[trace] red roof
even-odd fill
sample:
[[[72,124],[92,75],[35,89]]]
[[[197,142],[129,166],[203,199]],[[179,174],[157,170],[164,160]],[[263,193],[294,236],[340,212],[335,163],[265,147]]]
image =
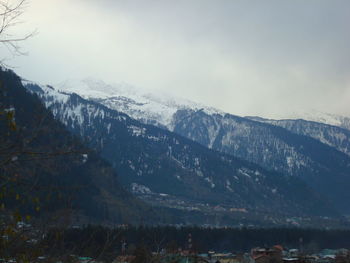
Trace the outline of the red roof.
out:
[[[276,245],[272,248],[275,248],[281,251],[283,251],[283,247],[280,245]]]

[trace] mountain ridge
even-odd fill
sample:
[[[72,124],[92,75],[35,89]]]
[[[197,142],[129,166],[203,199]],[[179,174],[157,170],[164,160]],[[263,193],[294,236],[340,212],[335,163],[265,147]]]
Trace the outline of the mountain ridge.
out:
[[[76,223],[84,224],[89,222],[110,223],[130,223],[139,224],[144,216],[148,215],[147,223],[158,220],[151,208],[133,196],[124,189],[117,180],[118,176],[109,163],[104,160],[93,151],[84,145],[78,137],[69,133],[62,123],[55,120],[51,112],[47,110],[37,96],[27,91],[23,86],[20,79],[13,71],[0,69],[0,108],[13,109],[16,125],[16,129],[9,131],[9,127],[1,121],[0,126],[2,152],[0,166],[1,175],[5,175],[11,178],[15,175],[17,179],[14,185],[2,180],[3,186],[14,191],[18,191],[18,195],[23,197],[19,200],[37,198],[36,204],[40,202],[40,213],[44,216],[48,213],[66,209],[73,212],[72,220]],[[14,202],[9,199],[7,204],[9,208],[16,209]],[[28,211],[27,205],[24,201],[24,207],[19,204],[20,211]],[[5,162],[7,155],[11,157],[12,162]],[[6,149],[6,145],[12,146]]]
[[[125,113],[130,116],[146,123],[153,124],[172,130],[173,128],[171,121],[171,117],[177,110],[184,109],[198,110],[202,109],[209,114],[228,114],[237,115],[223,111],[214,107],[209,107],[204,104],[181,98],[169,94],[153,91],[146,91],[126,83],[112,84],[108,84],[100,80],[90,78],[86,78],[82,80],[68,80],[56,86],[59,90],[76,93],[87,99],[96,100],[108,107]],[[303,119],[307,121],[312,121],[336,126],[350,130],[350,117],[327,113],[312,109],[310,110],[301,110],[285,114],[280,114],[278,118],[273,118],[278,120],[287,119]],[[140,104],[136,108],[132,112],[132,104]],[[240,116],[244,118],[253,118],[256,116]],[[141,107],[146,105],[150,105],[150,107]]]
[[[253,164],[206,148],[181,136],[165,130],[133,120],[123,113],[114,111],[96,102],[86,100],[75,94],[65,95],[71,97],[64,103],[60,103],[50,88],[28,85],[26,87],[37,93],[56,117],[66,124],[68,128],[74,132],[82,135],[93,145],[100,150],[102,155],[110,161],[121,174],[122,181],[132,189],[145,193],[152,192],[158,196],[153,198],[154,202],[180,205],[188,199],[193,203],[185,204],[182,209],[204,209],[206,203],[229,205],[228,209],[240,209],[245,207],[251,213],[272,212],[276,213],[276,207],[280,207],[280,212],[288,214],[291,208],[308,213],[313,205],[305,203],[305,198],[300,199],[301,196],[309,195],[307,188],[296,178],[289,178],[266,171]],[[292,190],[292,185],[297,186],[300,196],[294,196],[291,201],[288,191]],[[271,210],[269,202],[275,203],[275,207]],[[302,207],[306,205],[310,207],[306,210]],[[71,115],[79,111],[79,115]],[[194,205],[198,201],[198,206]]]
[[[157,115],[148,114],[147,108],[144,108],[145,101],[141,101],[146,97],[137,93],[137,89],[132,89],[133,97],[128,101],[127,87],[122,90],[115,89],[106,94],[93,98],[91,89],[100,84],[93,81],[84,84],[85,86],[75,89],[79,92],[87,88],[85,97],[113,109],[123,112],[144,123],[154,125],[172,131],[197,142],[207,147],[218,151],[227,153],[262,166],[266,169],[272,170],[293,175],[303,175],[303,179],[308,181],[309,185],[315,189],[322,189],[322,193],[327,193],[328,185],[324,182],[328,182],[337,190],[343,186],[337,186],[335,182],[347,182],[348,159],[340,154],[342,145],[326,144],[318,138],[307,133],[297,134],[287,129],[277,127],[268,123],[261,125],[261,121],[252,120],[223,112],[197,104],[188,106],[180,101],[171,111],[166,111],[167,121],[157,121]],[[346,188],[338,191],[344,195],[334,199],[337,204],[343,203],[342,208],[347,207],[343,200],[350,198],[346,193]],[[328,157],[323,159],[314,148],[318,149]],[[104,90],[113,87],[104,83]],[[338,196],[337,191],[331,191],[333,196]],[[137,103],[138,108],[129,105]],[[147,104],[152,102],[149,95]],[[305,149],[302,143],[309,145]],[[301,136],[308,136],[311,140],[307,139]],[[333,172],[335,174],[334,178],[330,177]],[[311,141],[316,139],[321,143]],[[334,165],[328,160],[334,160]],[[155,110],[157,114],[163,112]],[[121,96],[117,97],[120,90]],[[167,107],[166,103],[161,106]],[[108,96],[113,93],[113,97]],[[337,152],[332,151],[337,148]]]
[[[208,147],[212,144],[212,148],[225,153],[231,154],[260,165],[268,169],[277,171],[299,177],[306,181],[311,187],[331,196],[338,205],[343,204],[341,210],[347,206],[344,200],[349,198],[346,186],[349,185],[349,173],[350,161],[349,156],[311,137],[294,133],[284,128],[265,123],[258,122],[248,119],[228,114],[223,116],[215,115],[210,115],[203,112],[188,110],[181,110],[176,113],[175,120],[177,119],[174,131],[184,136],[194,140]],[[214,138],[209,137],[214,134]]]
[[[345,128],[340,127],[335,125],[326,124],[313,121],[309,121],[302,119],[283,119],[281,120],[267,119],[259,117],[246,117],[260,122],[267,123],[287,129],[292,132],[297,134],[309,136],[320,141],[321,142],[335,148],[340,151],[350,156],[350,131]]]

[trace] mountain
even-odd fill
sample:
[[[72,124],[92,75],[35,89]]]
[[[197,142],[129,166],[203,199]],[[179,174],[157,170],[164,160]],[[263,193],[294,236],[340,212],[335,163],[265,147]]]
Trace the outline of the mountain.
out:
[[[146,217],[148,223],[160,221],[152,209],[129,193],[119,184],[117,175],[113,168],[93,151],[84,145],[80,139],[70,133],[59,121],[55,120],[51,112],[46,109],[37,96],[30,93],[23,86],[19,77],[12,71],[1,69],[0,74],[0,146],[0,184],[2,188],[1,196],[3,207],[16,211],[32,213],[37,214],[39,210],[42,216],[62,210],[68,210],[73,212],[74,217],[80,218],[80,223],[95,222],[132,223],[139,223]],[[59,214],[59,218],[63,218],[65,214]]]
[[[174,131],[182,135],[197,141],[206,146],[222,152],[224,152],[258,164],[268,169],[298,177],[304,180],[315,190],[329,197],[336,205],[340,210],[346,213],[350,212],[350,208],[346,201],[350,197],[347,189],[350,184],[350,157],[334,148],[308,136],[299,135],[286,129],[265,123],[258,122],[228,114],[223,116],[218,114],[210,115],[202,111],[184,110],[179,110],[176,114],[174,120]]]
[[[63,89],[78,92],[88,99],[102,104],[109,108],[123,112],[145,123],[150,123],[174,132],[199,143],[206,147],[252,162],[269,170],[298,177],[304,181],[315,190],[330,198],[337,208],[346,213],[350,213],[350,206],[346,203],[350,196],[348,189],[350,182],[350,160],[347,152],[348,142],[346,132],[342,129],[337,129],[331,126],[324,126],[323,132],[328,134],[321,138],[314,126],[313,134],[310,128],[298,134],[286,127],[278,127],[269,123],[231,115],[202,105],[157,94],[149,94],[125,85],[108,85],[102,82],[86,80],[77,84],[61,86]],[[348,118],[338,116],[318,114],[316,119],[346,127]]]
[[[109,108],[95,101],[87,100],[74,93],[61,92],[49,86],[42,86],[26,82],[26,88],[37,94],[58,120],[65,124],[67,128],[77,135],[81,136],[105,158],[109,161],[119,173],[121,183],[148,202],[160,207],[175,208],[181,211],[192,211],[207,215],[201,219],[220,216],[226,222],[231,223],[248,218],[252,221],[265,221],[271,223],[286,224],[286,218],[297,216],[304,217],[335,214],[329,202],[306,185],[298,177],[292,177],[266,170],[252,163],[210,149],[177,134],[155,126],[142,123],[125,114]]]
[[[197,110],[202,109],[209,113],[219,113],[220,111],[211,107],[206,106],[195,102],[180,98],[175,98],[166,93],[156,92],[150,92],[136,88],[128,84],[123,83],[112,85],[107,84],[102,81],[89,78],[80,81],[76,80],[69,80],[58,86],[58,90],[79,94],[83,98],[97,102],[109,108],[126,114],[129,116],[146,124],[150,124],[170,130],[172,130],[173,125],[172,124],[174,114],[180,109],[190,109]]]
[[[68,80],[56,86],[60,90],[72,93],[76,93],[86,99],[97,101],[110,108],[124,113],[135,119],[142,121],[143,123],[152,124],[171,130],[174,128],[173,121],[174,114],[180,109],[202,110],[209,114],[219,114],[223,115],[227,113],[220,110],[206,105],[181,98],[162,92],[148,91],[140,89],[126,83],[112,84],[108,84],[102,81],[91,78],[87,78],[82,80]],[[281,115],[278,119],[301,119],[336,126],[350,130],[350,118],[345,116],[322,112],[312,109],[300,111],[292,112],[288,114]],[[245,116],[249,119],[257,119],[262,118],[257,116]]]
[[[282,127],[294,133],[311,137],[323,143],[335,148],[340,151],[350,156],[350,130],[349,130],[335,126],[317,122],[300,119],[292,120],[294,119],[286,119],[278,120],[266,119],[259,117],[251,117],[249,118],[260,122],[267,123],[277,126]]]
[[[275,119],[280,119],[297,120],[299,119],[309,121],[320,123],[329,124],[327,125],[337,126],[344,129],[350,130],[350,118],[348,117],[335,114],[327,113],[311,109],[312,110],[301,110],[278,116],[279,117]],[[257,117],[247,116],[247,117],[252,119],[256,118],[260,119]]]

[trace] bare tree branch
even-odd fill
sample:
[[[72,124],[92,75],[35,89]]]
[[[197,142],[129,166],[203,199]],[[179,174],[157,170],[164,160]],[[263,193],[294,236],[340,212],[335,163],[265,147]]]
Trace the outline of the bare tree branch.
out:
[[[17,0],[12,1],[6,0],[0,0],[0,44],[2,44],[13,57],[15,56],[26,55],[26,52],[22,51],[21,48],[20,43],[27,40],[37,34],[36,30],[19,36],[10,31],[14,27],[22,23],[20,19],[24,12],[27,5],[28,0]],[[5,64],[6,58],[0,58],[0,66],[9,67]]]

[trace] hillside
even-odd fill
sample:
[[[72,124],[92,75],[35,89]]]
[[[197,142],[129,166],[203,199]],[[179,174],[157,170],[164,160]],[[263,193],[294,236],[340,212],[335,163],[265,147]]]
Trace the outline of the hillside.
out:
[[[40,213],[44,215],[50,212],[56,212],[60,210],[72,210],[73,215],[87,219],[85,222],[139,223],[143,221],[154,222],[159,220],[152,209],[124,190],[119,183],[117,174],[111,166],[93,151],[87,147],[75,136],[71,135],[61,123],[54,119],[52,113],[45,108],[37,97],[28,92],[22,85],[20,78],[10,70],[0,70],[0,105],[3,112],[10,112],[14,117],[16,128],[9,126],[7,118],[2,118],[0,129],[1,133],[1,154],[0,158],[1,185],[6,188],[6,208],[20,209],[32,211],[30,199],[36,200],[35,203],[40,203]],[[13,193],[19,201],[13,201]]]
[[[284,128],[228,114],[223,115],[219,114],[208,114],[202,111],[184,110],[178,110],[174,118],[174,130],[175,132],[213,149],[236,156],[260,165],[267,169],[276,171],[303,179],[310,187],[324,195],[329,197],[339,209],[345,213],[350,212],[350,208],[347,201],[350,197],[348,187],[350,184],[350,159],[348,155],[312,137],[309,133],[297,134]],[[345,131],[340,129],[339,137]],[[335,138],[338,134],[333,134]]]
[[[250,117],[251,119],[256,120],[260,122],[267,123],[277,126],[282,127],[292,132],[297,134],[311,137],[340,151],[350,156],[350,131],[341,127],[318,122],[304,120],[302,119],[286,119],[278,120],[259,118]]]
[[[304,122],[300,121],[291,128],[289,124],[278,127],[272,123],[265,121],[261,123],[264,119],[259,117],[241,117],[226,113],[219,110],[186,100],[154,92],[146,92],[126,84],[120,84],[110,85],[103,82],[91,79],[87,79],[83,81],[68,82],[59,87],[64,90],[76,92],[88,100],[100,103],[111,109],[121,111],[146,124],[152,124],[179,134],[212,149],[238,157],[268,169],[300,178],[316,191],[330,198],[342,212],[346,214],[350,212],[350,208],[346,200],[350,198],[348,191],[350,168],[350,159],[348,155],[349,143],[348,131],[342,128],[321,123],[321,121],[346,128],[347,118],[340,116],[312,111],[299,115],[320,122]]]
[[[314,192],[296,177],[290,177],[263,169],[258,166],[234,157],[211,150],[201,145],[169,131],[151,125],[147,125],[131,118],[125,114],[110,109],[96,102],[83,99],[77,95],[58,91],[51,87],[26,83],[27,88],[39,95],[57,119],[61,121],[74,133],[81,136],[117,169],[120,175],[120,181],[133,192],[154,205],[181,210],[223,215],[227,217],[248,217],[277,223],[286,222],[287,217],[296,216],[306,216],[328,215],[335,214],[330,204],[320,195]]]

